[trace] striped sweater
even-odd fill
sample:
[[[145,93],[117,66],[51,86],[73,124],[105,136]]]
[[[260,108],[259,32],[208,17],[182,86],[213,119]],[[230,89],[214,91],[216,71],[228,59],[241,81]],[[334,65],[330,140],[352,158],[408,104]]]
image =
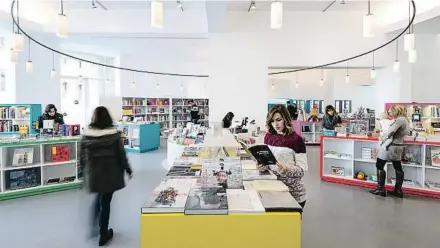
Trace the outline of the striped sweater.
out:
[[[306,189],[303,181],[303,177],[308,169],[306,151],[306,147],[303,138],[294,132],[290,133],[292,134],[287,135],[273,134],[267,133],[264,139],[264,143],[269,147],[279,163],[283,164],[289,168],[286,172],[283,173],[278,170],[276,165],[269,168],[277,175],[278,179],[287,185],[292,196],[299,202],[304,202],[306,199]]]

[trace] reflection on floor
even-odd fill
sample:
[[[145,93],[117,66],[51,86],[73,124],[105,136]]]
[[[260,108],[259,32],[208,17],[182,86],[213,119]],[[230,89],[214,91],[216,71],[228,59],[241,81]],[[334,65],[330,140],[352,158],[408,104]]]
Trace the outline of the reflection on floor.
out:
[[[306,180],[308,191],[308,197],[303,222],[303,248],[322,248],[327,247],[350,248],[412,248],[416,247],[431,248],[438,247],[440,215],[440,202],[432,199],[410,197],[402,200],[376,197],[368,193],[366,189],[320,182],[319,177],[319,147],[308,147],[309,171]],[[74,190],[58,193],[0,202],[0,247],[21,248],[35,247],[56,248],[81,248],[96,247],[96,242],[85,239],[88,226],[87,217],[91,196],[80,190]],[[118,248],[139,248],[139,221],[140,207],[154,188],[161,180],[165,174],[160,162],[166,157],[166,148],[160,150],[140,155],[130,155],[130,160],[135,172],[135,177],[126,188],[116,193],[112,203],[111,225],[115,230],[115,237],[110,247]]]

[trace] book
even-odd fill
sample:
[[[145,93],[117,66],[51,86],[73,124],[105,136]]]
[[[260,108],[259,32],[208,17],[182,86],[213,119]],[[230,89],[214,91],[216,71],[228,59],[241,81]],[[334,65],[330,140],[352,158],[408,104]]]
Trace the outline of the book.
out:
[[[432,181],[428,181],[430,180],[426,181],[426,185],[427,185],[429,189],[433,190],[440,191],[440,183]]]
[[[199,166],[181,166],[176,165],[172,166],[166,175],[167,177],[176,176],[200,176],[200,171],[201,167]]]
[[[277,176],[271,171],[270,170],[262,171],[255,169],[253,170],[243,170],[243,180],[277,180]]]
[[[431,165],[434,166],[440,167],[440,149],[432,148],[431,149]]]
[[[228,205],[228,209],[229,213],[265,213],[265,208],[264,208],[257,192],[253,190],[233,189],[227,189]]]
[[[191,146],[187,146],[186,148],[185,146],[183,153],[182,152],[182,157],[198,157],[198,156],[200,152],[200,147]]]
[[[158,185],[161,186],[166,187],[185,188],[189,188],[196,187],[198,183],[199,180],[197,178],[187,177],[179,177],[181,178],[173,177],[167,177]]]
[[[202,165],[202,173],[201,177],[202,179],[202,186],[207,187],[220,186],[224,188],[234,189],[238,189],[243,187],[243,180],[242,173],[241,162],[239,158],[232,159],[232,158],[224,159],[226,158],[219,158],[217,159],[205,159]]]
[[[189,195],[186,201],[184,213],[190,215],[200,215],[223,214],[228,214],[228,200],[227,196],[226,191],[223,187],[201,187],[199,188],[191,188]]]
[[[179,157],[174,161],[173,165],[182,166],[188,166],[197,165],[201,165],[200,160],[198,157]]]
[[[189,193],[190,187],[177,187],[169,186],[166,184],[161,184],[155,188],[151,196],[143,206],[141,210],[142,213],[183,213],[186,201]]]
[[[16,148],[18,149],[14,149],[13,157],[12,166],[21,166],[33,164],[33,156],[34,148]]]
[[[289,192],[258,192],[260,198],[264,207],[267,212],[302,212],[302,208],[298,203],[291,195]]]
[[[283,191],[288,192],[289,190],[287,186],[282,182],[277,180],[254,180],[252,181],[243,181],[244,189],[249,190],[255,190],[259,192],[262,191]]]
[[[249,148],[249,150],[258,163],[264,165],[271,165],[276,164],[277,161],[275,157],[268,146],[266,145],[257,145]]]

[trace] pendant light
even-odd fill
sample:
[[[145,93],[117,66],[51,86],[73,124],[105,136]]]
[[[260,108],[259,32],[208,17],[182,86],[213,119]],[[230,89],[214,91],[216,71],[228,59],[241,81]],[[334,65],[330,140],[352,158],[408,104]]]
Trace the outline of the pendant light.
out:
[[[132,85],[132,89],[134,89],[136,85],[135,80],[135,72],[133,72],[133,78]]]
[[[299,76],[297,71],[296,75],[296,79],[295,88],[299,88],[299,79],[298,78]]]
[[[371,12],[371,4],[370,0],[368,0],[368,11],[363,20],[363,33],[364,37],[373,37],[374,35],[375,21],[375,17]]]
[[[180,89],[182,92],[184,89],[183,84],[181,84]]]
[[[82,99],[82,92],[83,84],[80,82],[78,85],[78,94],[77,99],[80,100]]]
[[[408,54],[408,59],[409,63],[416,63],[417,61],[417,52],[414,48],[413,50],[410,50]]]
[[[321,72],[320,86],[322,87],[324,84],[324,70],[322,67]]]
[[[0,73],[0,91],[3,92],[5,91],[6,83],[5,73],[1,72]]]
[[[376,77],[375,62],[375,56],[374,52],[372,53],[373,59],[373,66],[370,72],[371,79],[375,79]]]
[[[396,41],[396,58],[393,66],[393,70],[396,72],[399,72],[400,70],[399,52],[399,47],[398,38]]]
[[[66,15],[64,13],[64,5],[63,0],[60,0],[60,4],[61,10],[57,18],[57,36],[63,38],[67,38],[68,34],[68,30],[69,28],[68,23],[68,19]]]
[[[55,54],[53,51],[53,67],[51,71],[51,79],[54,79],[56,77],[55,62]]]
[[[345,81],[346,83],[350,83],[350,78],[349,71],[348,62],[347,60],[346,70],[346,74]]]
[[[157,83],[156,88],[159,89],[160,87],[159,83]]]
[[[82,80],[83,75],[81,74],[83,74],[82,69],[82,63],[83,62],[79,61],[78,75],[78,79],[81,80]]]
[[[151,3],[151,26],[155,28],[163,28],[163,5],[162,1],[158,0],[153,0]]]
[[[28,50],[29,48],[28,53],[28,61],[26,63],[26,72],[28,73],[32,73],[33,71],[33,62],[31,60],[31,41],[29,38],[28,47],[29,45]]]
[[[13,63],[18,63],[19,61],[19,52],[16,50],[12,48],[10,52],[11,52],[10,55],[10,62]]]
[[[271,88],[273,91],[275,88],[275,84],[273,82]]]
[[[271,28],[274,29],[279,29],[282,27],[283,19],[283,6],[281,2],[276,1],[271,4]]]
[[[404,40],[404,50],[408,52],[411,50],[413,50],[415,46],[415,36],[413,32],[412,26],[410,26],[406,35],[405,33]],[[411,0],[409,0],[408,10],[409,18],[409,25],[411,22]]]
[[[17,26],[16,28],[14,21],[13,24],[13,50],[18,51],[23,51],[24,47],[24,37],[21,33],[19,28],[20,24],[19,9],[19,0],[17,0],[17,8],[16,6],[17,12],[16,11],[17,21]]]

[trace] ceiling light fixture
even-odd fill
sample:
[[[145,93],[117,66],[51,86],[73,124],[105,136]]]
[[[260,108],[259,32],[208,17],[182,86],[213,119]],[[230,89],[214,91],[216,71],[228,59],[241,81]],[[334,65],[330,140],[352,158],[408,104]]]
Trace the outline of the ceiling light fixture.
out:
[[[271,88],[273,91],[275,88],[275,84],[273,82]]]
[[[409,63],[416,63],[417,61],[417,52],[414,48],[414,50],[410,50],[408,54],[408,59]]]
[[[58,14],[57,23],[57,36],[63,38],[67,38],[68,34],[68,19],[66,15],[64,13],[64,4],[63,0],[61,0],[60,3],[61,12]]]
[[[296,73],[296,80],[295,87],[298,88],[299,88],[299,73]]]
[[[133,78],[132,85],[132,89],[134,89],[136,84],[135,81],[135,72],[133,72]]]
[[[79,61],[78,74],[79,81],[80,79],[81,81],[83,76],[82,73],[82,65],[81,61]]]
[[[160,87],[159,83],[157,83],[156,88],[159,89]]]
[[[51,71],[51,79],[54,79],[56,77],[55,62],[55,53],[53,53],[53,64],[52,68],[53,67]]]
[[[396,72],[398,72],[400,69],[399,53],[399,47],[398,38],[396,41],[396,58],[393,66],[393,70]]]
[[[279,29],[282,27],[283,19],[283,6],[281,2],[276,1],[271,4],[271,28],[274,29]]]
[[[348,63],[347,61],[346,70],[346,74],[345,81],[346,83],[350,83],[350,79],[349,70]]]
[[[96,9],[97,7],[95,3],[95,0],[92,0],[92,9]]]
[[[364,16],[363,23],[363,31],[364,37],[373,37],[374,35],[375,20],[375,16],[371,13],[371,4],[370,0],[368,0],[368,10],[367,15]]]
[[[26,72],[28,73],[32,73],[33,71],[33,62],[31,60],[31,41],[29,38],[29,41],[28,46],[29,44],[28,50],[29,48],[28,53],[28,61],[26,63]]]
[[[20,33],[20,29],[17,27],[17,30],[15,30],[15,25],[13,21],[13,49],[16,51],[23,51],[24,43],[24,36]],[[19,16],[19,1],[17,0],[17,26],[19,26],[20,26],[19,21],[20,21]]]
[[[321,75],[320,86],[323,86],[324,84],[324,68],[322,68],[321,71]]]
[[[177,1],[177,7],[183,12],[184,11],[183,6],[181,2],[182,1]]]
[[[249,12],[256,9],[256,6],[255,1],[251,1],[250,6],[249,4],[248,12]]]
[[[182,92],[184,89],[183,84],[181,84],[180,89]]]
[[[373,60],[373,64],[372,68],[370,72],[370,75],[371,79],[375,79],[376,77],[375,62],[375,55],[376,54],[372,53]]]
[[[19,61],[19,52],[17,50],[11,49],[10,60],[11,63],[18,63]]]
[[[151,3],[151,26],[155,28],[163,28],[163,2],[159,0],[153,0]]]

